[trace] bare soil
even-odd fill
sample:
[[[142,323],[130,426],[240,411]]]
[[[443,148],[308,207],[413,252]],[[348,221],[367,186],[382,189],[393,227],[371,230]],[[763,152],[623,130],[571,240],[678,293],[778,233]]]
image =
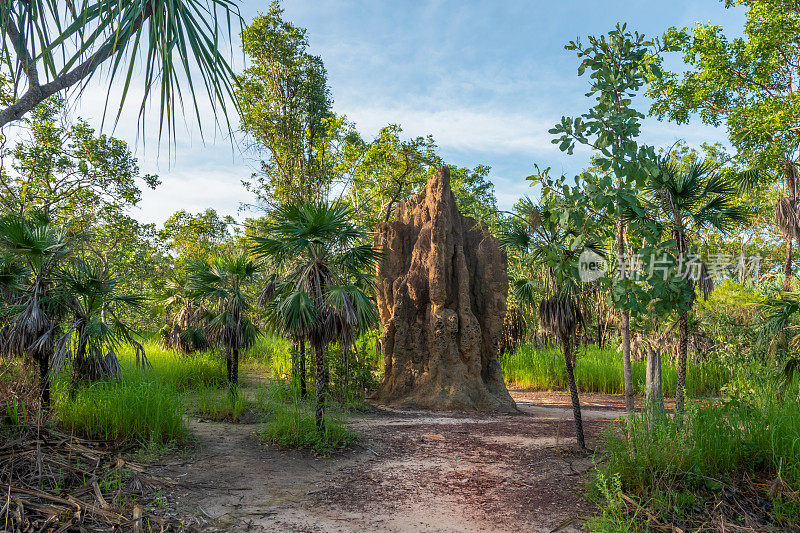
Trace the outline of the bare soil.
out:
[[[151,465],[151,472],[176,482],[166,495],[168,509],[177,510],[187,525],[210,531],[283,531],[318,532],[409,531],[462,532],[493,531],[579,531],[581,519],[594,511],[584,495],[592,458],[575,448],[572,413],[568,395],[511,390],[520,412],[516,414],[462,413],[402,410],[375,406],[350,418],[350,426],[362,435],[357,444],[330,457],[319,457],[307,452],[267,448],[256,439],[257,424],[190,421],[191,430],[197,438],[195,445]],[[612,396],[588,395],[583,415],[588,447],[593,447],[604,425],[622,414],[620,400]]]

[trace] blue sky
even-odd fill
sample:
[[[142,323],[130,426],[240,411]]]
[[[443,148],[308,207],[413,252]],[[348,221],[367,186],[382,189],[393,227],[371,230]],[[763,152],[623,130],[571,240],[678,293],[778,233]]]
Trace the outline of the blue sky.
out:
[[[576,77],[577,61],[575,54],[564,50],[563,45],[578,36],[605,33],[620,21],[649,36],[661,33],[669,26],[691,25],[698,21],[722,24],[731,35],[741,32],[745,12],[740,8],[728,10],[715,0],[658,2],[632,1],[470,1],[284,0],[285,17],[308,29],[311,52],[322,57],[327,68],[336,112],[347,115],[367,138],[387,123],[399,123],[408,136],[433,134],[446,161],[461,166],[489,165],[500,207],[507,210],[519,196],[532,193],[524,179],[536,163],[573,176],[588,162],[585,150],[570,157],[559,152],[546,131],[564,115],[579,115],[592,104],[584,95],[588,80]],[[246,150],[247,141],[237,134],[233,140],[211,130],[212,120],[205,124],[206,138],[202,143],[197,126],[191,119],[179,130],[175,146],[157,142],[156,133],[136,136],[135,97],[113,134],[134,145],[143,171],[160,175],[164,184],[156,191],[146,191],[140,206],[131,213],[142,221],[160,222],[179,208],[197,212],[211,206],[223,214],[236,215],[239,204],[251,200],[239,183],[257,166],[254,155]],[[666,147],[681,138],[694,145],[706,141],[724,141],[724,132],[697,124],[682,127],[647,119],[642,141]],[[99,78],[76,105],[75,113],[99,125],[101,112],[98,100],[106,97]],[[269,7],[266,1],[244,1],[241,8],[245,21]],[[241,66],[241,54],[235,51],[235,61]]]

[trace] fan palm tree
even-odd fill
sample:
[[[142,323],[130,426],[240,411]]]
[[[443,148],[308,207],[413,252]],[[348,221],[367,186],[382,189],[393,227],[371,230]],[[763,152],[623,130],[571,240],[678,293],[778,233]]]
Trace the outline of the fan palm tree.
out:
[[[309,202],[299,201],[280,206],[271,215],[271,219],[265,228],[266,236],[253,238],[253,251],[276,267],[274,293],[267,307],[270,326],[277,332],[309,344],[315,353],[316,424],[321,433],[325,429],[324,418],[327,378],[324,352],[329,343],[338,342],[346,353],[358,328],[369,327],[377,321],[377,309],[368,294],[380,254],[369,244],[364,244],[368,239],[366,232],[352,222],[352,210],[343,203]]]
[[[248,315],[252,308],[249,295],[245,292],[246,285],[254,281],[258,271],[255,264],[250,260],[246,251],[240,250],[216,256],[207,261],[197,262],[189,266],[188,287],[197,304],[205,304],[210,314],[209,324],[218,332],[219,338],[226,351],[227,378],[231,387],[238,386],[238,371],[240,350],[251,346],[255,341],[258,331]]]
[[[191,293],[188,286],[188,279],[184,276],[173,276],[167,280],[163,298],[163,307],[166,323],[160,332],[162,346],[187,354],[206,349],[215,344],[216,338],[213,328],[209,327],[209,313],[202,304],[198,305]]]
[[[646,186],[647,198],[645,202],[646,217],[658,222],[674,242],[674,248],[679,258],[687,259],[692,247],[692,241],[700,236],[703,230],[712,229],[726,233],[749,218],[746,210],[734,203],[737,191],[735,183],[714,172],[711,163],[696,160],[684,167],[667,155],[659,161],[659,172],[651,174]],[[713,289],[713,282],[704,264],[700,263],[698,271],[693,273],[689,269],[684,273],[687,302],[678,308],[679,338],[678,361],[678,373],[676,389],[676,410],[681,413],[684,409],[688,340],[688,317],[694,303],[696,286],[700,287],[706,299]]]
[[[3,313],[4,319],[3,352],[31,358],[38,365],[40,395],[43,406],[50,405],[49,369],[64,310],[56,283],[56,278],[61,264],[70,254],[69,242],[64,230],[51,224],[47,218],[34,215],[29,218],[10,214],[0,218],[0,248],[5,254],[2,282],[3,286]]]
[[[581,448],[585,448],[580,402],[574,374],[576,333],[584,320],[584,306],[583,287],[577,276],[577,260],[584,247],[599,251],[599,246],[594,240],[581,237],[571,228],[562,228],[551,208],[536,206],[528,199],[520,208],[522,221],[514,223],[511,229],[500,236],[501,245],[509,251],[526,254],[532,265],[544,267],[545,280],[529,278],[517,278],[511,280],[511,292],[518,302],[532,309],[538,304],[539,321],[543,328],[555,336],[562,348],[573,409],[577,443]]]
[[[174,133],[176,111],[183,106],[184,96],[190,95],[199,123],[200,115],[195,92],[197,87],[204,87],[215,115],[218,109],[225,113],[228,99],[234,102],[234,74],[219,49],[225,33],[230,34],[232,22],[241,21],[236,0],[85,0],[81,2],[59,2],[51,0],[0,0],[0,31],[3,35],[0,51],[14,77],[13,87],[28,87],[24,93],[16,95],[0,109],[0,127],[20,119],[37,105],[54,94],[72,87],[82,87],[106,64],[109,83],[123,80],[121,98],[117,114],[118,119],[131,83],[134,66],[141,62],[144,66],[145,91],[140,107],[142,113],[153,88],[160,96],[160,132],[166,124],[170,133]],[[199,73],[202,83],[195,82]]]
[[[133,338],[133,331],[122,318],[123,308],[138,308],[144,301],[144,296],[119,294],[120,282],[105,265],[98,261],[87,261],[79,259],[62,268],[57,275],[58,284],[64,304],[70,316],[64,319],[63,332],[57,342],[51,367],[54,376],[67,360],[72,360],[73,381],[92,381],[104,378],[118,379],[122,374],[116,352],[121,344],[130,344],[135,348],[136,365],[148,366],[142,345]]]

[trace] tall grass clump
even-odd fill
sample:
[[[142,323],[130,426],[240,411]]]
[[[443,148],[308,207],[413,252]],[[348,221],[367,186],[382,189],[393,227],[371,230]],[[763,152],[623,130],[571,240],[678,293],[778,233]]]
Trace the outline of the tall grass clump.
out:
[[[247,407],[247,401],[243,392],[239,387],[232,387],[222,390],[215,388],[207,387],[200,390],[197,397],[197,406],[195,411],[199,416],[216,421],[222,421],[224,420],[236,422],[244,414]]]
[[[256,394],[256,407],[264,413],[266,422],[258,434],[260,439],[268,445],[306,449],[312,450],[323,455],[328,455],[334,451],[342,448],[356,439],[358,435],[346,428],[345,413],[331,409],[326,410],[324,430],[319,432],[315,418],[314,405],[300,399],[299,391],[289,383],[276,381],[259,387]]]
[[[523,387],[544,390],[564,390],[568,387],[565,366],[559,351],[554,349],[539,349],[527,344],[519,346],[516,350],[501,357],[501,363],[506,382]],[[623,366],[620,354],[613,348],[601,349],[594,345],[581,348],[577,353],[575,372],[578,389],[582,392],[594,392],[612,394],[624,394]],[[688,395],[696,397],[716,395],[730,377],[730,372],[716,361],[707,360],[699,364],[691,364],[688,369],[687,384]],[[662,356],[662,363],[665,395],[674,396],[677,377],[677,367],[673,365],[668,357]],[[645,363],[632,361],[632,372],[635,394],[645,394]]]
[[[209,350],[194,353],[187,355],[161,347],[156,341],[147,341],[143,345],[151,366],[144,370],[151,378],[159,380],[166,385],[180,392],[195,390],[211,387],[223,387],[226,383],[226,371],[223,355],[217,351]],[[141,371],[135,367],[135,354],[131,347],[125,346],[120,349],[118,354],[124,373],[133,373]]]
[[[750,510],[746,501],[769,500],[769,504],[760,506],[764,512],[771,512],[773,524],[779,528],[795,529],[800,526],[800,405],[796,388],[786,399],[768,387],[756,393],[722,402],[707,401],[691,405],[682,419],[666,417],[654,423],[642,417],[622,422],[616,429],[607,428],[601,441],[605,459],[597,469],[598,482],[618,477],[623,492],[634,495],[640,502],[667,522],[681,521],[689,526],[694,518],[700,523],[709,517],[698,517],[698,509],[716,513],[725,512],[725,506],[717,508],[719,502],[730,502],[742,497],[741,505]],[[732,511],[728,513],[734,516],[741,513]]]
[[[256,340],[253,345],[242,351],[242,361],[259,367],[265,371],[271,376],[277,379],[288,379],[291,375],[291,353],[292,347],[291,342],[279,336],[267,334],[259,336]],[[306,357],[309,357],[310,349],[306,346]]]
[[[67,378],[56,383],[54,409],[55,417],[63,427],[85,437],[146,445],[153,443],[162,443],[183,438],[187,435],[182,398],[179,392],[161,380],[150,376],[145,372],[126,372],[120,380],[105,380],[71,387]]]

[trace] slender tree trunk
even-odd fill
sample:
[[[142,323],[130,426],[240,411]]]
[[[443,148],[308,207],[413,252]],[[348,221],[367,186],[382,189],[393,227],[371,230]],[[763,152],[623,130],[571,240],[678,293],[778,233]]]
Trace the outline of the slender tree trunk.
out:
[[[687,366],[688,330],[688,311],[682,309],[679,314],[679,330],[678,363],[678,371],[676,389],[676,412],[680,414],[684,412],[685,396],[685,389]]]
[[[297,386],[298,380],[298,363],[297,358],[298,344],[296,340],[291,340],[291,354],[290,352],[291,359],[291,375],[292,383],[293,387]]]
[[[239,349],[235,347],[232,351],[231,368],[231,378],[230,383],[233,385],[238,385],[238,378],[239,356]]]
[[[229,384],[232,383],[232,356],[230,348],[226,348],[226,361],[227,379]]]
[[[621,312],[621,323],[622,349],[626,411],[630,414],[634,412],[634,395],[631,366],[630,324],[630,316],[628,310],[624,309]],[[625,257],[624,232],[624,221],[620,215],[617,225],[617,246],[618,260],[621,261]],[[622,270],[621,275],[626,278],[626,273]]]
[[[581,408],[580,406],[578,392],[575,379],[572,356],[572,347],[570,339],[562,338],[562,345],[564,354],[566,369],[569,385],[572,403],[575,425],[577,442],[581,449],[586,449],[582,422]]]
[[[787,236],[785,244],[785,256],[783,270],[783,291],[787,292],[791,291],[792,258],[792,242],[793,240],[791,236]]]
[[[325,427],[324,415],[325,407],[326,377],[325,366],[324,347],[320,342],[314,345],[316,359],[315,362],[316,398],[315,415],[317,428],[319,432],[325,432]]]
[[[344,373],[344,377],[343,381],[344,387],[344,397],[345,407],[347,404],[349,388],[349,343],[344,343],[342,349],[343,353]]]
[[[41,353],[38,359],[39,367],[39,383],[41,404],[43,409],[47,409],[50,404],[50,391],[49,372],[50,358],[48,353]]]
[[[647,349],[646,397],[646,407],[650,417],[651,422],[655,422],[664,415],[663,391],[662,386],[662,368],[661,363],[660,350],[656,350],[648,344]]]
[[[305,340],[301,340],[299,346],[299,366],[300,386],[300,390],[301,398],[304,399],[307,397],[306,370]]]

